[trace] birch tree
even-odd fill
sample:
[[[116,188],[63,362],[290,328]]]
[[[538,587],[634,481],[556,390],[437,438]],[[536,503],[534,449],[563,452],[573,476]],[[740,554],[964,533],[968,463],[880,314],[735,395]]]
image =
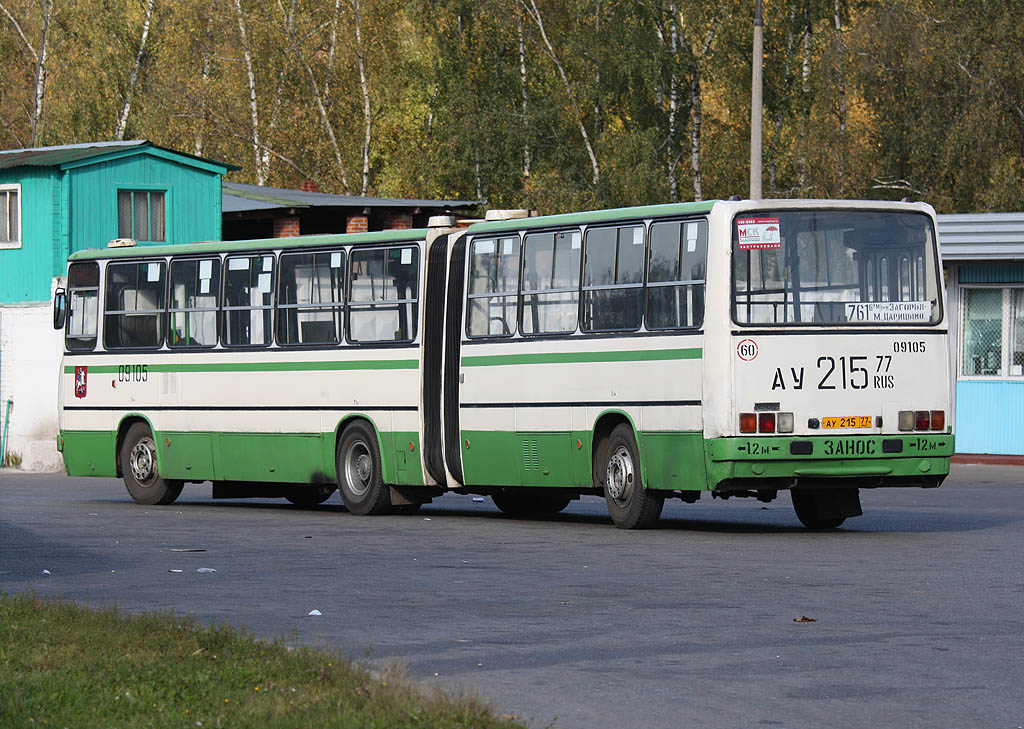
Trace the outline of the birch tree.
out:
[[[49,60],[51,25],[54,14],[54,0],[38,0],[40,28],[37,42],[33,43],[29,38],[21,23],[12,13],[4,2],[0,2],[0,11],[4,14],[15,31],[34,67],[32,99],[32,107],[29,113],[30,129],[29,146],[34,147],[41,132],[43,119],[47,80],[49,72]]]
[[[155,0],[146,0],[143,23],[140,35],[139,45],[129,77],[128,85],[124,97],[115,132],[115,138],[120,141],[124,139],[141,66],[150,30]]]

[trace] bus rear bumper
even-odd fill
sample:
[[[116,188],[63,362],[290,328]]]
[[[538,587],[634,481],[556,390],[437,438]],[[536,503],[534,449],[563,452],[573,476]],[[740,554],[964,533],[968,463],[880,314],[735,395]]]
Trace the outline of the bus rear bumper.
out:
[[[774,490],[797,487],[818,488],[937,487],[948,474],[950,458],[954,450],[954,439],[952,433],[914,435],[816,436],[807,437],[769,436],[715,438],[707,441],[706,459],[709,487],[717,491]]]

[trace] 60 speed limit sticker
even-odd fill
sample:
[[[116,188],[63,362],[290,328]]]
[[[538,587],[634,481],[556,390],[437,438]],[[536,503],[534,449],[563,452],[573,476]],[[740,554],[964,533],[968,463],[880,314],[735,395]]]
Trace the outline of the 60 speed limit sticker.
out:
[[[742,361],[753,361],[757,356],[758,350],[757,343],[750,339],[742,339],[737,346],[737,354]]]

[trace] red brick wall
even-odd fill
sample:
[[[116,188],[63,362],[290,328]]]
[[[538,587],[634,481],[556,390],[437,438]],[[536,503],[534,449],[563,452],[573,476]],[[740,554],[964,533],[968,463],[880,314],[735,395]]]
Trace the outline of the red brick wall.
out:
[[[412,215],[408,214],[389,214],[384,217],[383,226],[383,230],[404,229],[408,229],[412,228]]]
[[[351,233],[368,232],[368,217],[364,215],[358,215],[356,216],[351,216],[347,218],[346,233]]]
[[[278,218],[273,221],[273,237],[278,238],[300,236],[300,223],[299,218],[295,217]]]

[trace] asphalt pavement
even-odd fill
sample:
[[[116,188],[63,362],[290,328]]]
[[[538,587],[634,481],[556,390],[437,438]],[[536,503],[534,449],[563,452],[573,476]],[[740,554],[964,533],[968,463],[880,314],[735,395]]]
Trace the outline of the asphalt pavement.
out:
[[[228,622],[264,637],[324,646],[374,666],[398,661],[413,679],[474,692],[536,727],[615,729],[625,727],[1019,727],[1024,721],[1024,569],[1024,468],[957,464],[948,482],[938,490],[894,489],[861,492],[865,514],[832,533],[812,533],[799,526],[786,494],[767,506],[749,499],[668,503],[659,529],[629,532],[613,528],[600,498],[583,498],[556,519],[520,522],[469,496],[445,495],[413,516],[357,517],[345,513],[337,496],[321,507],[303,508],[272,500],[212,501],[209,485],[187,487],[177,504],[149,508],[132,503],[120,481],[0,471],[0,592],[31,592],[132,611],[173,610],[204,622]]]

